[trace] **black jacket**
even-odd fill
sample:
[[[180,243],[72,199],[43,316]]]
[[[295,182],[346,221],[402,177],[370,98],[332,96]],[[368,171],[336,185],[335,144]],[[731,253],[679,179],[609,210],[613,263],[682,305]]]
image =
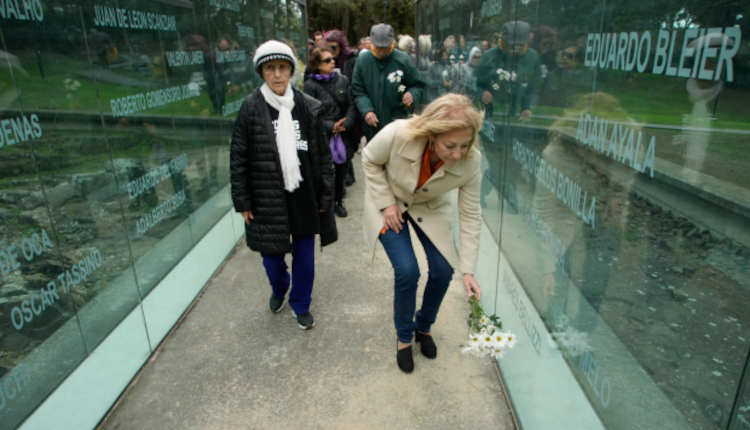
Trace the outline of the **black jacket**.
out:
[[[347,149],[347,160],[352,159],[355,149],[354,126],[357,114],[356,105],[354,101],[348,79],[344,76],[337,74],[332,80],[326,83],[309,78],[305,81],[304,88],[304,92],[309,95],[320,101],[325,109],[325,112],[322,117],[327,135],[331,137],[334,124],[342,118],[346,118],[343,124],[347,131],[341,134],[345,145]],[[331,96],[326,87],[335,95],[338,101],[347,111],[342,112],[341,109]]]
[[[273,126],[267,103],[258,88],[244,100],[236,120],[231,145],[230,161],[232,198],[236,212],[252,211],[254,219],[246,227],[246,243],[252,250],[267,254],[288,253],[292,250],[286,205],[286,195]],[[321,245],[325,246],[337,240],[337,232],[332,209],[334,193],[334,168],[327,136],[321,116],[324,110],[323,105],[312,97],[302,94],[305,101],[304,108],[308,130],[308,141],[314,185],[319,209],[325,210],[320,216],[321,234]]]
[[[351,83],[356,62],[359,54],[359,50],[354,49],[342,62],[337,61],[337,66],[340,70],[342,75],[346,77],[350,83]]]

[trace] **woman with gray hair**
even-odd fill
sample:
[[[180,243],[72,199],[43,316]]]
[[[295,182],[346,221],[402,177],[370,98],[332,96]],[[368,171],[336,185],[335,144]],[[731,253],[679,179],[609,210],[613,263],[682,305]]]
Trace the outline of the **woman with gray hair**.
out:
[[[269,306],[274,313],[282,310],[286,294],[291,287],[288,300],[300,328],[309,329],[316,325],[309,311],[314,278],[314,258],[315,234],[321,235],[321,245],[325,246],[337,240],[337,231],[332,211],[334,180],[334,169],[322,117],[324,109],[321,102],[292,88],[290,80],[298,66],[293,50],[282,42],[271,40],[257,48],[254,59],[256,70],[263,78],[264,84],[244,99],[235,124],[230,152],[231,192],[235,210],[243,215],[245,223],[247,245],[254,251],[260,252],[272,289]],[[284,254],[292,252],[292,286]]]

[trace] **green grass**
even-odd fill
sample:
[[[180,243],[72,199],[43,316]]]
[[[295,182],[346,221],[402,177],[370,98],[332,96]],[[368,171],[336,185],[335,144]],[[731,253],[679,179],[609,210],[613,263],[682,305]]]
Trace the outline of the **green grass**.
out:
[[[94,81],[78,75],[76,71],[82,70],[91,71],[88,62],[61,55],[44,53],[46,82],[42,81],[35,57],[28,55],[21,57],[25,60],[22,65],[28,76],[16,71],[16,78],[21,94],[21,98],[26,111],[32,112],[36,109],[47,109],[95,113],[99,113],[99,99],[96,94],[98,89],[102,103],[101,109],[107,115],[111,115],[110,100],[122,97],[153,91],[153,89],[100,82],[95,84]],[[154,115],[205,115],[213,109],[211,102],[204,88],[199,96],[194,97],[144,111]],[[190,74],[195,71],[202,71],[202,66],[194,66],[175,70],[174,75],[170,76],[169,87],[184,85],[190,81]],[[128,66],[110,70],[119,75],[152,83],[160,84],[161,80],[154,76],[135,71],[132,67]],[[81,86],[74,90],[66,89],[64,80],[71,79],[79,82]],[[229,92],[226,96],[226,103],[241,99],[245,94]],[[0,89],[4,84],[9,88],[13,87],[8,74],[3,74],[0,78]],[[99,65],[94,65],[95,70],[101,70]]]

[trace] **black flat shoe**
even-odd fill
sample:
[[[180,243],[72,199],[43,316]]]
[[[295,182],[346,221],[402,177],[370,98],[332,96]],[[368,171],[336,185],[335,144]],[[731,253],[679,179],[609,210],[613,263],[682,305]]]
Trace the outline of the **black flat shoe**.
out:
[[[420,348],[422,355],[428,358],[432,359],[436,358],[437,352],[436,346],[433,339],[431,335],[421,333],[417,331],[415,333],[415,342],[420,343],[421,348]]]
[[[400,370],[406,373],[410,373],[413,371],[414,367],[412,352],[412,347],[411,345],[408,347],[397,351],[397,360],[398,366]]]

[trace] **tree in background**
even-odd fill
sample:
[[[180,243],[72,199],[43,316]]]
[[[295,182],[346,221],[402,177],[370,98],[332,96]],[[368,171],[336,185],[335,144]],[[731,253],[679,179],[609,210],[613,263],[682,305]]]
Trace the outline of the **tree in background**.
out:
[[[369,32],[372,25],[382,22],[383,12],[383,0],[308,0],[308,30],[310,39],[315,31],[323,31],[337,28],[343,31],[352,47],[356,48],[357,42],[361,37],[369,36]],[[387,10],[387,23],[392,25],[396,34],[407,34],[414,35],[415,29],[416,2],[412,0],[389,0]]]

